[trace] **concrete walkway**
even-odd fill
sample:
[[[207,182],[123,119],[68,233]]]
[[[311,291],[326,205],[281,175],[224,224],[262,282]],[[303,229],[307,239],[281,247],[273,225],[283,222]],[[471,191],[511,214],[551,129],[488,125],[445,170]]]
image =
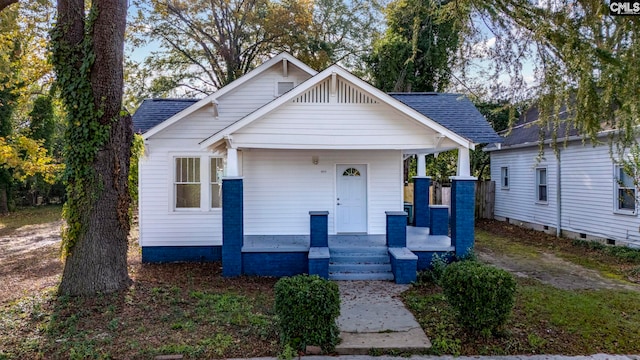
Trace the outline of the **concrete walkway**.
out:
[[[337,283],[340,291],[341,307],[341,314],[337,321],[341,334],[342,341],[336,348],[337,353],[343,355],[361,355],[368,354],[371,349],[411,351],[428,349],[432,345],[413,316],[405,307],[400,299],[399,294],[407,289],[409,285],[400,285],[386,281],[341,281]]]

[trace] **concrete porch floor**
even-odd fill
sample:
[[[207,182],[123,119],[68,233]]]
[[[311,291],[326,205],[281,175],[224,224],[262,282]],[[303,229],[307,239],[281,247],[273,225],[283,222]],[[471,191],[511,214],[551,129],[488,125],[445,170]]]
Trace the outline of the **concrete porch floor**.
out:
[[[294,252],[309,251],[310,239],[309,235],[245,235],[242,252]],[[439,252],[454,251],[455,247],[451,245],[451,240],[448,236],[440,235],[429,235],[429,228],[424,228],[411,226],[407,226],[407,249],[414,251],[435,251]],[[383,234],[374,235],[362,234],[337,234],[339,235],[328,235],[328,248],[386,247],[386,236]]]

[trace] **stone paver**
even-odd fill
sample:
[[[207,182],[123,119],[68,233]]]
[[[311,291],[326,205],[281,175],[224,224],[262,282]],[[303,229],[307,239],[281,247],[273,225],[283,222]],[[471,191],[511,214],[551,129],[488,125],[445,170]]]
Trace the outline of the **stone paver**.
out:
[[[398,295],[407,289],[409,285],[400,285],[386,281],[342,281],[337,283],[340,289],[341,307],[341,314],[337,321],[341,334],[342,342],[335,349],[340,354],[367,354],[370,349],[388,350],[392,349],[408,351],[413,350],[423,350],[431,347],[430,342],[411,313],[407,310]]]

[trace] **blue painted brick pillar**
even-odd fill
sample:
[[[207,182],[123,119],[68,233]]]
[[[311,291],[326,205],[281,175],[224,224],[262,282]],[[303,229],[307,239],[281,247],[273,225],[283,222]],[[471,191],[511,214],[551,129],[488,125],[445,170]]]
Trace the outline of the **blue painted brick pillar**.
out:
[[[407,213],[403,211],[386,211],[386,245],[389,247],[406,247],[406,229]]]
[[[227,277],[238,276],[242,274],[242,254],[241,252],[243,244],[243,182],[242,178],[223,178],[222,191],[222,221],[223,235],[222,254],[223,276]]]
[[[328,211],[309,211],[310,219],[310,247],[328,247]]]
[[[415,176],[414,178],[414,222],[416,227],[430,227],[429,191],[431,178],[427,176]]]
[[[429,235],[448,235],[449,231],[449,207],[445,205],[430,205],[430,215],[431,223]]]
[[[452,182],[451,189],[451,240],[452,244],[455,248],[456,255],[460,257],[466,255],[474,246],[474,221],[475,199],[475,183],[477,179],[473,177],[461,177],[455,176],[451,178]]]

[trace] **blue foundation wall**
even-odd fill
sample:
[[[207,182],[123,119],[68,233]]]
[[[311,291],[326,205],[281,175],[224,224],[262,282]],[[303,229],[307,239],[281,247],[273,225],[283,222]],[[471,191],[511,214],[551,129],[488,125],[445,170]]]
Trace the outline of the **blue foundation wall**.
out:
[[[242,254],[243,274],[248,275],[271,276],[277,277],[298,275],[299,274],[308,273],[309,269],[308,252],[270,252],[252,253],[246,252]]]
[[[142,247],[142,263],[157,263],[180,262],[209,262],[220,261],[222,258],[222,246],[154,246],[152,247]]]

